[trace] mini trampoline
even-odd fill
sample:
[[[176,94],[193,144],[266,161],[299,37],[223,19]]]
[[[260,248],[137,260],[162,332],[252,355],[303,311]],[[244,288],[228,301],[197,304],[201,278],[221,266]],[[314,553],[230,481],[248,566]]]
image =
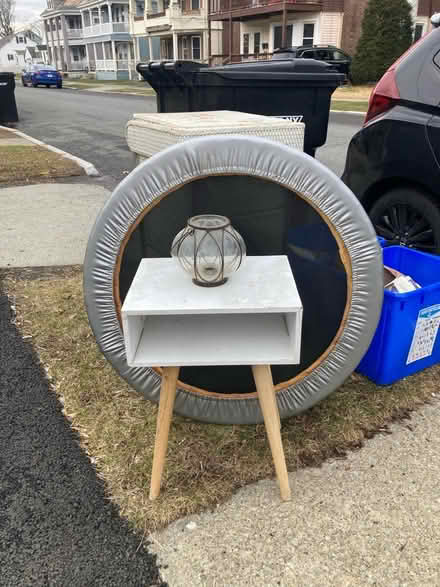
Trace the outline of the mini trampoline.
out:
[[[382,255],[374,230],[365,212],[350,190],[330,171],[308,155],[265,139],[239,136],[215,136],[189,140],[159,153],[137,167],[116,189],[98,217],[89,239],[84,266],[84,291],[89,320],[100,349],[119,374],[135,389],[155,403],[160,399],[161,368],[130,368],[126,362],[120,310],[142,257],[168,257],[173,238],[191,215],[214,213],[227,216],[245,240],[249,255],[287,255],[304,307],[301,361],[299,365],[274,366],[272,370],[281,419],[308,409],[336,389],[355,369],[368,348],[379,319],[383,295]],[[184,416],[206,422],[245,424],[260,422],[262,418],[250,366],[234,367],[194,367],[181,369],[174,411]]]

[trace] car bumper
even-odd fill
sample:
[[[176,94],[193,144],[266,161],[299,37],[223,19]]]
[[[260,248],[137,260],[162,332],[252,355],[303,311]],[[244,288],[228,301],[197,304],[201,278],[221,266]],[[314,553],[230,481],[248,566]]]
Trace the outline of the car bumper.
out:
[[[35,77],[33,80],[34,83],[45,85],[55,85],[59,83],[61,83],[62,80],[58,78]]]

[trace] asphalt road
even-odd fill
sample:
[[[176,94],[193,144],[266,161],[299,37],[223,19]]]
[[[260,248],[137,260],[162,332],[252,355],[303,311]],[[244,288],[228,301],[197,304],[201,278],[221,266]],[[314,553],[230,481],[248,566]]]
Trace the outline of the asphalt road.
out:
[[[156,99],[152,97],[102,93],[64,89],[28,88],[17,86],[16,91],[20,120],[17,128],[32,136],[92,162],[107,180],[108,187],[113,188],[133,166],[133,157],[127,147],[125,139],[125,125],[135,112],[156,112]],[[318,151],[318,158],[340,176],[343,170],[347,146],[352,136],[361,127],[363,116],[343,113],[331,113],[327,144]]]
[[[79,439],[63,415],[61,405],[54,392],[49,390],[48,381],[30,342],[24,340],[15,325],[15,317],[7,297],[0,292],[0,568],[0,586],[5,587],[31,586],[116,587],[166,586],[160,579],[155,557],[142,547],[146,545],[141,536],[134,534],[119,514],[117,509],[107,498],[104,484],[97,476],[94,468],[79,445]]]

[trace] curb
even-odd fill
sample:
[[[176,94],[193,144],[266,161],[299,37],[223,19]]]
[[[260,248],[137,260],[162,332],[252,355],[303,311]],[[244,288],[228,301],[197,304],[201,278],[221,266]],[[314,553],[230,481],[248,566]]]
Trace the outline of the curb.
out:
[[[83,168],[87,176],[98,177],[100,175],[95,166],[91,163],[73,155],[51,145],[47,144],[24,133],[15,129],[14,129],[0,125],[0,129],[7,130],[23,138],[36,145],[45,147],[45,148],[73,161]]]
[[[72,90],[85,92],[90,91],[88,92],[93,92],[101,94],[108,94],[129,95],[140,96],[144,97],[157,96],[153,89],[151,94],[147,94],[138,92],[124,92],[116,90],[99,90],[95,88],[76,88],[70,87],[67,85],[63,85],[64,89],[68,90]]]

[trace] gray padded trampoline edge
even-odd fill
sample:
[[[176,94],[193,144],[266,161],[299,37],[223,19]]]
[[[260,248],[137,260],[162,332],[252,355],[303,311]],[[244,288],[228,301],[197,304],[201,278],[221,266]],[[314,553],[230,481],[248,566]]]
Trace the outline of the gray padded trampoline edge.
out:
[[[364,210],[348,188],[329,170],[314,159],[303,153],[266,139],[228,135],[193,139],[169,148],[141,164],[118,186],[98,217],[89,239],[84,262],[84,296],[91,326],[99,346],[106,357],[121,376],[148,399],[157,402],[159,398],[161,377],[150,368],[131,368],[126,364],[124,342],[113,299],[113,274],[121,244],[128,230],[142,212],[154,199],[186,182],[205,176],[221,174],[245,174],[273,181],[301,194],[324,214],[342,238],[352,264],[352,287],[351,306],[342,333],[337,343],[320,365],[300,381],[277,394],[281,418],[285,418],[305,410],[324,398],[335,389],[353,372],[371,342],[379,319],[383,295],[381,253],[374,230]],[[229,423],[254,423],[262,420],[257,398],[239,399],[221,398],[193,393],[184,389],[178,389],[174,410],[184,416],[208,422]]]

